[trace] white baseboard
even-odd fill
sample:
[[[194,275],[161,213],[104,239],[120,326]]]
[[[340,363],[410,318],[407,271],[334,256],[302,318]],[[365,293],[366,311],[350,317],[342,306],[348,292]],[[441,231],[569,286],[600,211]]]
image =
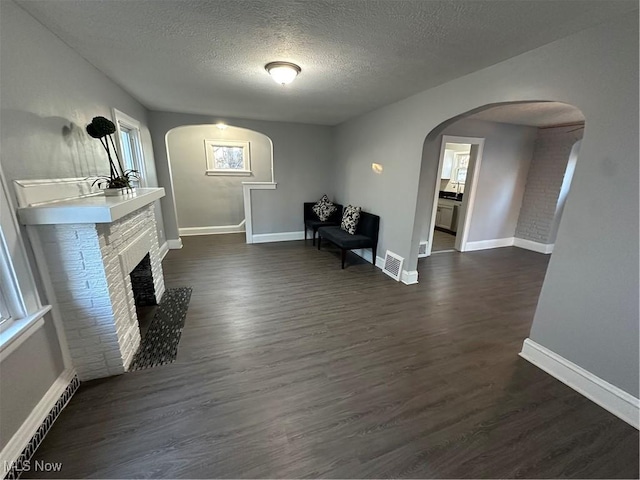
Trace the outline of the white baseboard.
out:
[[[258,234],[252,234],[252,243],[266,243],[286,241],[304,240],[304,231],[299,231],[297,232],[284,232],[280,233]]]
[[[245,221],[244,219],[237,225],[214,226],[200,227],[193,227],[179,228],[179,236],[185,236],[208,235],[214,234],[245,233]]]
[[[561,356],[528,338],[523,343],[522,350],[519,355],[584,396],[631,425],[637,429],[639,428],[640,400]]]
[[[166,241],[159,247],[159,251],[160,259],[163,260],[166,256],[169,250],[169,247],[167,242]]]
[[[513,244],[514,246],[525,249],[540,253],[546,254],[550,254],[553,252],[554,244],[544,244],[537,242],[516,237]]]
[[[418,282],[418,271],[409,271],[403,270],[402,272],[401,279],[402,283],[406,284],[407,285],[417,284]]]
[[[465,252],[481,250],[512,246],[514,245],[514,237],[509,237],[507,238],[495,239],[479,241],[471,242],[467,242],[464,250]]]
[[[29,443],[65,391],[76,375],[75,369],[71,368],[62,372],[38,403],[18,430],[11,438],[0,453],[0,463],[4,468],[17,460],[24,449]]]
[[[182,242],[180,238],[176,239],[170,239],[166,241],[167,244],[169,249],[181,249],[183,246]]]
[[[409,271],[403,270],[401,275],[401,279],[402,283],[409,285],[418,283],[418,271]],[[372,253],[371,249],[353,249],[352,252],[369,262],[371,262],[372,258]],[[375,266],[379,268],[379,269],[383,269],[385,261],[384,257],[376,256]]]
[[[349,250],[365,260],[370,263],[372,263],[372,249],[367,249],[361,248],[363,249],[357,249]],[[375,265],[381,269],[384,263],[383,258],[377,256]]]

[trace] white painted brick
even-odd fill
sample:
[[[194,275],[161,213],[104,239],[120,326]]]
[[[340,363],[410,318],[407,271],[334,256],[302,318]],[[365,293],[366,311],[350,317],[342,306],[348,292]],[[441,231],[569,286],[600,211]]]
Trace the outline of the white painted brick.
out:
[[[76,338],[73,342],[74,346],[83,347],[88,347],[95,346],[100,344],[100,338],[97,336],[93,336],[91,337],[85,337],[77,339]]]
[[[109,333],[100,334],[99,336],[100,342],[104,344],[111,343],[117,343],[118,340],[117,335],[115,331],[113,331]]]
[[[540,242],[547,243],[554,220],[560,190],[572,146],[582,137],[582,130],[571,132],[566,128],[539,129],[524,195],[516,230],[516,237]]]
[[[83,347],[74,347],[69,349],[70,355],[74,358],[79,357],[77,358],[87,355],[87,349]]]
[[[102,365],[106,365],[106,361],[103,355],[99,354],[88,354],[82,357],[83,362],[87,364]]]
[[[115,336],[115,329],[113,325],[107,324],[101,324],[86,328],[79,329],[80,337],[84,338],[99,336],[99,335],[114,334]]]
[[[103,353],[104,356],[107,361],[117,359],[122,363],[122,359],[123,355],[119,349],[117,350],[109,350]]]
[[[59,307],[63,315],[66,334],[74,364],[82,380],[123,373],[130,363],[140,343],[140,337],[129,273],[121,271],[119,254],[129,241],[147,231],[143,236],[147,241],[156,296],[159,300],[164,290],[164,282],[156,235],[154,207],[150,205],[111,224],[78,224],[37,227],[50,272]]]
[[[108,369],[108,374],[109,376],[118,375],[125,373],[125,368],[121,365],[117,366],[109,366]]]

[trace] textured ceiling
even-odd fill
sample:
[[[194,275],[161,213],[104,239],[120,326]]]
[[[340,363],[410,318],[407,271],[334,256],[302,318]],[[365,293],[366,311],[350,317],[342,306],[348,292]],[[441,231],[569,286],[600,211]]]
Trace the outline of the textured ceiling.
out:
[[[584,117],[581,111],[575,107],[567,104],[556,102],[537,102],[533,103],[521,103],[498,106],[487,109],[468,117],[473,119],[530,126],[545,127],[584,122]]]
[[[262,119],[328,124],[337,123],[495,63],[636,9],[635,0],[445,0],[203,0],[17,0],[18,4],[150,109]],[[264,71],[264,64],[276,60],[290,61],[302,66],[302,74],[288,87],[277,86]]]

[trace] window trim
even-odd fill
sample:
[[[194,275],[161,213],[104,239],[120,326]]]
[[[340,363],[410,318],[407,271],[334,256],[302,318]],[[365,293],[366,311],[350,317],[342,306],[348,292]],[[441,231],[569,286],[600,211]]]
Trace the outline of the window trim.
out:
[[[0,320],[0,334],[9,329],[14,322],[23,318],[27,315],[27,309],[21,294],[17,277],[12,265],[11,259],[4,235],[2,226],[0,226],[0,278],[3,288],[0,293],[5,302],[5,307],[8,314],[8,318]]]
[[[37,321],[52,308],[41,304],[36,285],[31,269],[15,212],[9,194],[5,177],[0,165],[0,279],[4,287],[3,291],[10,317],[0,325],[0,352],[6,356],[5,349],[20,337],[24,337],[22,342],[39,328],[33,327],[34,323],[43,324]]]
[[[142,146],[141,133],[141,123],[132,117],[112,107],[112,113],[117,132],[116,137],[116,143],[118,150],[119,157],[124,160],[124,151],[122,143],[121,135],[123,128],[133,132],[133,137],[135,141],[135,148],[133,162],[134,169],[138,171],[140,179],[139,186],[143,188],[147,186],[147,176],[144,153]]]
[[[215,176],[219,175],[224,176],[248,176],[252,175],[251,164],[251,156],[250,141],[219,140],[205,139],[204,142],[205,146],[206,168],[205,173],[206,175]],[[215,169],[215,159],[213,155],[213,148],[218,146],[227,147],[238,147],[243,149],[243,153],[244,169]]]

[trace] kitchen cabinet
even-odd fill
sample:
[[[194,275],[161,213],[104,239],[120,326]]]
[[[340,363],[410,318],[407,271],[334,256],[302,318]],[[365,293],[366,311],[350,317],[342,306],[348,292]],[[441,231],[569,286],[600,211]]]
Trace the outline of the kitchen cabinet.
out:
[[[447,205],[439,203],[438,204],[436,215],[436,226],[450,230],[452,226],[454,207],[453,205]]]
[[[457,231],[458,215],[459,209],[461,205],[461,201],[440,198],[437,206],[436,213],[435,226],[455,232]]]

